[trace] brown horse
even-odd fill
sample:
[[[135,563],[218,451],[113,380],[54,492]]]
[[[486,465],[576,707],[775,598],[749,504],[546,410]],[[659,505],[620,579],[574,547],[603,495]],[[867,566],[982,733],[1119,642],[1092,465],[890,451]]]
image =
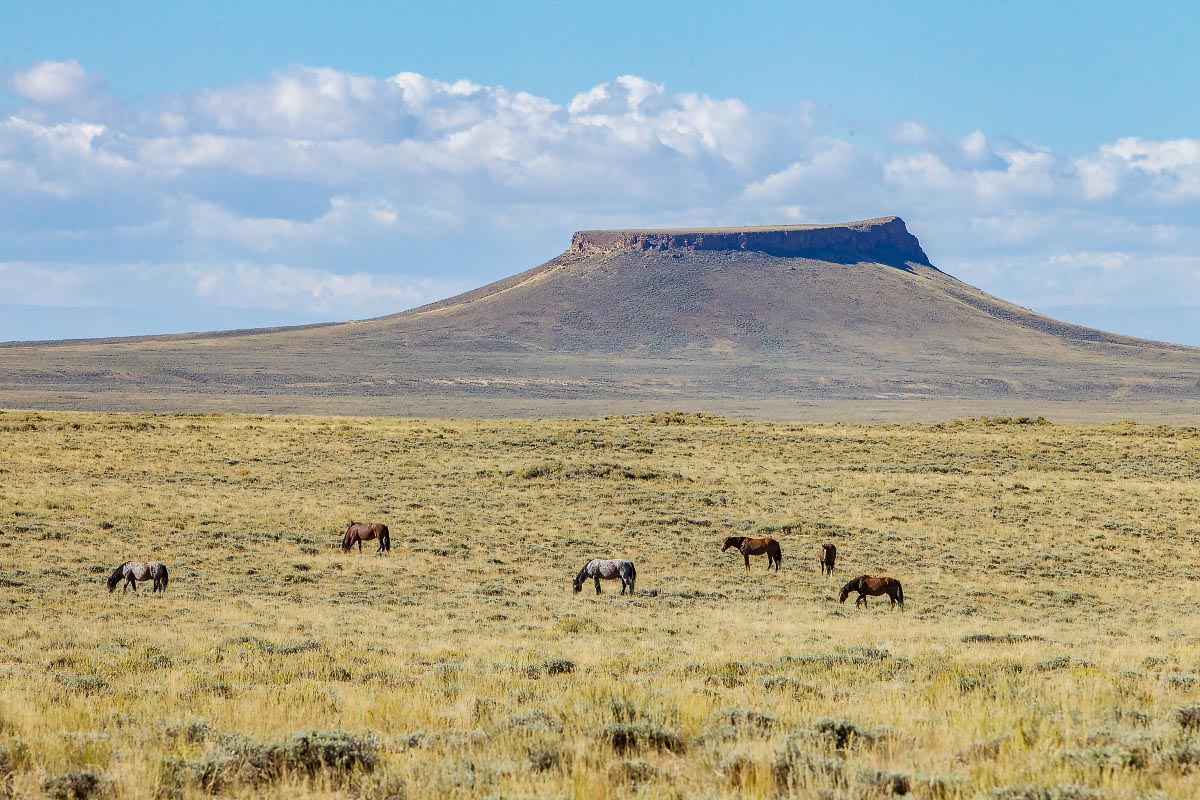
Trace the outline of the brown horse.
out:
[[[361,553],[363,541],[379,540],[377,553],[390,552],[390,534],[387,525],[379,523],[362,523],[351,521],[343,538],[342,545],[342,551],[350,551],[356,541]]]
[[[725,539],[722,549],[722,553],[731,548],[735,548],[744,556],[746,569],[750,572],[749,556],[766,554],[768,558],[768,571],[773,565],[778,573],[781,560],[781,549],[779,543],[772,538],[767,537],[761,538],[751,538],[740,536],[732,536]]]
[[[891,600],[891,606],[894,607],[898,604],[901,610],[904,610],[904,597],[901,583],[896,579],[889,577],[874,577],[863,575],[848,582],[841,590],[839,602],[844,603],[851,591],[858,592],[859,596],[856,600],[856,606],[861,605],[865,608],[867,604],[867,596],[878,596],[887,594]]]
[[[833,575],[837,553],[836,546],[832,544],[824,544],[819,551],[819,567],[822,575]]]

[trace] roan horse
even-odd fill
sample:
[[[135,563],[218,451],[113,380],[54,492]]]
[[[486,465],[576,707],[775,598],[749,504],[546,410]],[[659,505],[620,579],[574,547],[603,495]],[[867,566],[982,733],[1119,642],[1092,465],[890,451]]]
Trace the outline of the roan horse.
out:
[[[626,588],[633,595],[637,575],[635,566],[632,561],[619,559],[593,559],[584,565],[573,581],[573,589],[575,593],[580,593],[584,582],[589,578],[594,578],[596,594],[601,594],[600,579],[620,579],[622,584],[621,595],[625,594]]]
[[[165,591],[168,584],[168,571],[165,565],[159,562],[131,562],[123,563],[116,568],[108,580],[107,585],[109,592],[114,591],[118,583],[124,580],[123,593],[131,586],[136,593],[136,582],[150,580],[154,581],[152,591]]]
[[[722,553],[732,547],[738,550],[744,557],[747,572],[750,572],[749,556],[766,554],[768,558],[768,571],[773,564],[778,573],[781,560],[781,549],[779,543],[772,538],[751,538],[740,536],[732,536],[725,539],[722,549]]]
[[[891,606],[894,607],[898,604],[901,610],[904,610],[904,597],[901,583],[896,579],[889,577],[873,577],[864,575],[850,581],[841,589],[839,602],[844,603],[851,591],[859,592],[859,596],[856,600],[856,606],[861,605],[865,608],[867,604],[867,596],[878,596],[886,594],[891,600]]]
[[[350,551],[357,541],[360,553],[362,550],[362,541],[378,540],[378,546],[377,553],[390,552],[390,533],[386,524],[376,523],[362,523],[351,521],[343,537],[342,546],[343,551]]]
[[[832,544],[824,544],[819,551],[819,564],[821,575],[833,575],[837,552],[836,546]]]

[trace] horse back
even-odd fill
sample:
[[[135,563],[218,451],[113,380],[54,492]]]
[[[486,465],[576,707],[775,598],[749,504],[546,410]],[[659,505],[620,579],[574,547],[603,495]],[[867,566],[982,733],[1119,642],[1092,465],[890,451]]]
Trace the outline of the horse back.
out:
[[[739,549],[752,555],[757,555],[766,552],[774,553],[780,549],[777,541],[767,536],[762,538],[744,538]]]
[[[352,523],[347,530],[347,536],[355,535],[364,540],[370,540],[379,537],[389,535],[389,530],[385,524],[377,523]]]

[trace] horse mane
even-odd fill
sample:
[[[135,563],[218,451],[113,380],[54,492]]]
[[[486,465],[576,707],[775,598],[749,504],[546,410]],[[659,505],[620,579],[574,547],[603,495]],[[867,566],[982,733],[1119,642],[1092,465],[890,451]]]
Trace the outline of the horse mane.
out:
[[[842,589],[842,592],[847,593],[851,591],[855,591],[859,588],[860,582],[869,577],[868,575],[862,575],[848,581]]]

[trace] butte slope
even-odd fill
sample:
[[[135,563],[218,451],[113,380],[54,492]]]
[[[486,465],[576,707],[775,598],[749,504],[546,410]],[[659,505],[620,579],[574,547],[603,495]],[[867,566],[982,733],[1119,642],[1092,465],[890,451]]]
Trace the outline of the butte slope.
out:
[[[1194,401],[1200,376],[1200,350],[1129,338],[1056,321],[988,295],[937,270],[900,219],[893,217],[840,225],[648,231],[586,231],[575,234],[569,250],[539,267],[459,296],[401,314],[359,322],[291,329],[6,346],[0,349],[0,403],[10,406],[153,409],[216,409],[419,415],[508,415],[592,414],[671,407],[781,417],[944,416],[955,413],[1047,413],[1076,418],[1129,415],[1153,407],[1175,415]]]

